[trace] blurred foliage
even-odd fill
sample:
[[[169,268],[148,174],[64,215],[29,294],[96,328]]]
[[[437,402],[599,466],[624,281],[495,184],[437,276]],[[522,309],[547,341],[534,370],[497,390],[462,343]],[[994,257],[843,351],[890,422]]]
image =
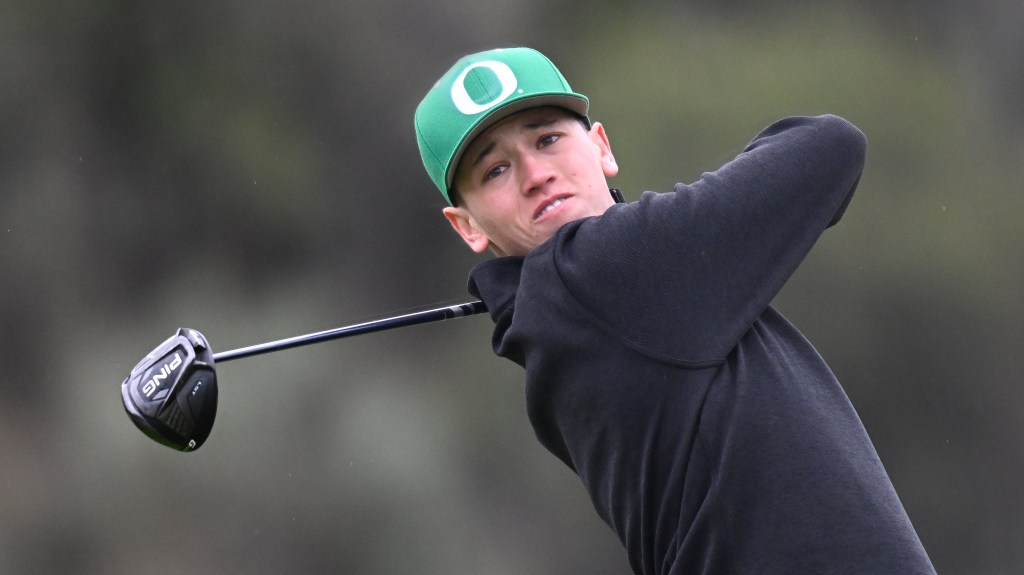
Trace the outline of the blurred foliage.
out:
[[[464,298],[467,271],[477,262],[437,214],[443,202],[422,171],[410,125],[420,96],[456,58],[470,51],[505,45],[532,45],[551,55],[609,131],[627,198],[697,178],[732,158],[762,127],[785,115],[835,113],[854,121],[870,138],[868,169],[844,222],[829,231],[778,299],[777,305],[805,331],[844,381],[940,573],[1014,573],[1024,561],[1024,504],[1017,487],[1024,468],[1021,349],[1024,141],[1022,10],[1020,3],[886,2],[607,2],[458,2],[441,5],[405,2],[75,2],[10,0],[0,7],[0,430],[0,573],[627,573],[618,541],[597,518],[574,476],[535,442],[522,408],[522,372],[489,352],[490,322],[480,316],[254,358],[220,367],[221,409],[210,442],[195,454],[179,455],[144,439],[124,417],[116,388],[137,360],[181,325],[201,329],[220,350]]]

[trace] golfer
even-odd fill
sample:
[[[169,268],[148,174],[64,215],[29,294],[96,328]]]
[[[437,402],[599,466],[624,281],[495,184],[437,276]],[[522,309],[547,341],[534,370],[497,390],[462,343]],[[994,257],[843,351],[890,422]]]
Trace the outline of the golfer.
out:
[[[495,324],[494,352],[525,367],[528,417],[541,444],[579,475],[598,513],[623,542],[633,571],[644,574],[922,574],[935,572],[857,414],[834,375],[806,338],[769,304],[826,229],[840,220],[860,179],[865,160],[866,138],[855,126],[836,116],[790,117],[774,123],[757,135],[735,159],[692,184],[678,184],[668,193],[645,192],[636,203],[617,203],[606,182],[619,171],[604,126],[588,118],[588,98],[574,92],[550,60],[532,49],[518,48],[480,52],[459,60],[426,95],[416,110],[415,127],[424,166],[449,204],[442,213],[470,249],[496,255],[470,272],[469,291],[484,301]]]

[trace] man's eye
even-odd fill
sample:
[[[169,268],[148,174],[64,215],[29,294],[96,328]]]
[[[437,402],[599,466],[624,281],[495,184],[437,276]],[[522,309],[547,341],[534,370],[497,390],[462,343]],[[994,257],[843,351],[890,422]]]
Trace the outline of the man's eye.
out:
[[[507,169],[507,166],[501,165],[496,166],[487,172],[484,177],[485,180],[489,180],[499,176]]]
[[[538,147],[545,147],[550,145],[554,143],[558,140],[560,136],[556,134],[548,134],[540,138],[538,142]]]

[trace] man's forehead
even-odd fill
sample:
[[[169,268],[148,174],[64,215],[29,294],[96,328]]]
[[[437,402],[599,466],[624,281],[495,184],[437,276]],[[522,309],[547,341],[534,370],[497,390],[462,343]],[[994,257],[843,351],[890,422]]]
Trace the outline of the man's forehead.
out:
[[[517,112],[495,123],[475,138],[467,148],[463,158],[472,162],[482,149],[493,144],[498,136],[502,133],[507,132],[513,133],[537,129],[564,119],[571,120],[575,116],[570,111],[559,107],[547,106],[527,109]]]

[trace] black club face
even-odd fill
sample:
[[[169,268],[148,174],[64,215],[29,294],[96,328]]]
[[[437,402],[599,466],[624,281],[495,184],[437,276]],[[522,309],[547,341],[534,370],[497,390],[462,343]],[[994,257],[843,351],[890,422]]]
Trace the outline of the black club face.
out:
[[[216,415],[217,401],[217,385],[212,352],[204,336],[196,330],[181,327],[175,334],[155,349],[136,365],[129,376],[122,384],[122,398],[126,412],[138,428],[155,441],[181,451],[192,451],[199,448],[209,436]]]

